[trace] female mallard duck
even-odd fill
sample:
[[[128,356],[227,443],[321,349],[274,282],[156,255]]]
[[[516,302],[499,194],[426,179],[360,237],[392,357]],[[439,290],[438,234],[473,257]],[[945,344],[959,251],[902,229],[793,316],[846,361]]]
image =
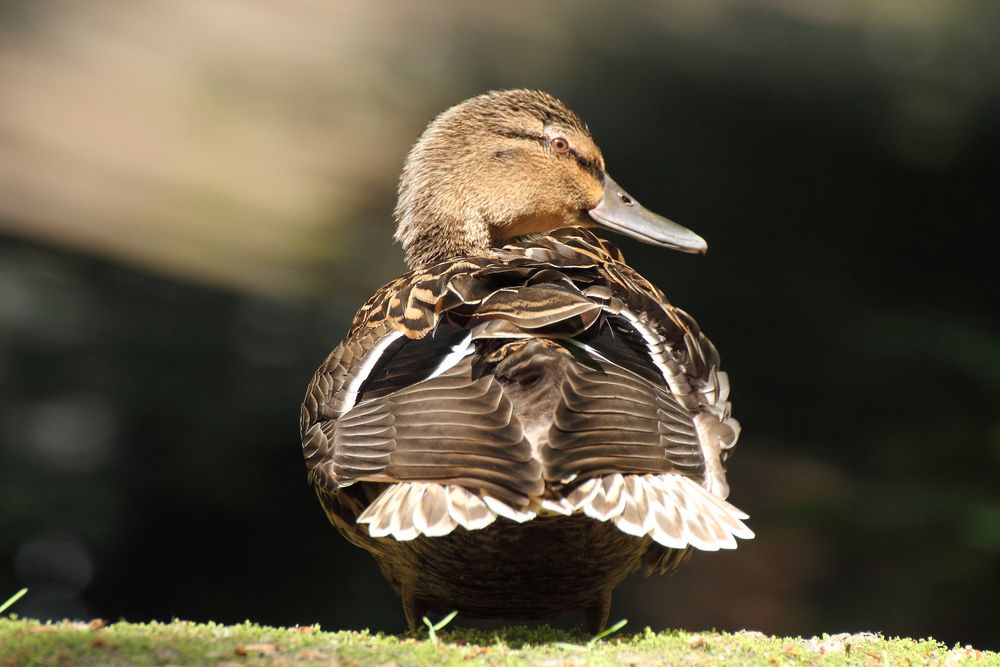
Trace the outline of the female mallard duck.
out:
[[[627,265],[617,249],[585,228],[604,227],[661,247],[700,253],[708,247],[698,235],[643,208],[607,175],[601,153],[581,119],[550,94],[515,89],[472,98],[436,117],[410,152],[400,181],[396,238],[402,243],[411,272],[383,287],[358,311],[346,340],[336,347],[313,377],[302,410],[301,433],[309,477],[331,522],[353,543],[369,551],[401,597],[411,630],[425,613],[455,611],[477,617],[544,618],[580,608],[589,631],[598,632],[607,622],[612,589],[630,572],[670,573],[687,560],[693,548],[712,552],[754,535],[742,522],[748,516],[727,502],[725,466],[740,429],[730,416],[729,387],[716,350],[689,315],[669,304],[661,291]]]

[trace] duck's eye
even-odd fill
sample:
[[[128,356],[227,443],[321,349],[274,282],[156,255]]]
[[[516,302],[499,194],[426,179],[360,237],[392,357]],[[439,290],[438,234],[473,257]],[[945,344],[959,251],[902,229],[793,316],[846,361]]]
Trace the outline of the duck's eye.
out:
[[[559,154],[563,154],[569,151],[570,146],[568,140],[562,137],[557,137],[550,140],[550,146]]]

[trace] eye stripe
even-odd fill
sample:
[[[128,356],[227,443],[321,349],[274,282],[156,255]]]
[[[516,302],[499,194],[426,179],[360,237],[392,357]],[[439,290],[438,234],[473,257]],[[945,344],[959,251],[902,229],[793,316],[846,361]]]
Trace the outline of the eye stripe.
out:
[[[548,139],[544,136],[526,132],[511,130],[493,130],[494,134],[507,138],[518,139],[529,139],[537,141],[547,145]]]
[[[568,153],[574,158],[580,167],[595,177],[599,180],[603,180],[605,175],[603,170],[597,161],[581,156],[575,150],[570,149]]]
[[[603,180],[605,176],[603,169],[597,161],[581,156],[575,149],[571,148],[566,154],[572,157],[582,169],[592,175],[599,180]],[[493,130],[494,134],[508,138],[533,140],[541,143],[549,148],[549,139],[544,136],[526,132],[511,130]]]

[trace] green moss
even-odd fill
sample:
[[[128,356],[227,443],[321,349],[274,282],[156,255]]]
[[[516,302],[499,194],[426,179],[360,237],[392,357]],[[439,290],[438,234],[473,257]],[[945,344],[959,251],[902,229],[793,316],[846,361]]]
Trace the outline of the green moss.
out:
[[[316,665],[581,665],[746,665],[785,666],[862,665],[866,667],[892,665],[1000,665],[1000,654],[963,647],[949,648],[933,640],[887,639],[871,634],[823,636],[809,639],[773,637],[753,632],[727,633],[641,632],[631,636],[618,635],[586,647],[585,637],[544,627],[538,628],[511,627],[498,632],[460,629],[439,631],[435,642],[410,637],[352,632],[323,632],[318,627],[272,628],[248,623],[232,626],[183,622],[136,624],[41,623],[13,618],[0,619],[0,667],[86,665],[209,665],[216,667],[235,665],[285,666]]]

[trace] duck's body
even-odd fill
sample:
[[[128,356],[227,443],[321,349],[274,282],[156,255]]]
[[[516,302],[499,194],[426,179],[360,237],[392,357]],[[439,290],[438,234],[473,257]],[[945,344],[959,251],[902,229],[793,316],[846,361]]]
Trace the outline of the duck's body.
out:
[[[331,521],[351,542],[370,551],[402,598],[411,628],[426,612],[455,610],[474,617],[543,618],[581,609],[592,632],[606,623],[612,589],[630,572],[669,573],[685,561],[693,549],[735,548],[735,537],[753,536],[742,522],[747,516],[728,503],[724,464],[739,432],[730,415],[727,380],[713,346],[686,313],[669,305],[661,292],[627,265],[615,247],[578,226],[518,237],[505,246],[496,239],[446,260],[437,256],[426,235],[414,232],[416,269],[379,290],[357,314],[347,339],[334,350],[314,376],[303,407],[302,436],[309,476]],[[599,213],[619,224],[620,212],[608,214],[603,195]],[[628,207],[636,206],[623,192],[615,190]]]

